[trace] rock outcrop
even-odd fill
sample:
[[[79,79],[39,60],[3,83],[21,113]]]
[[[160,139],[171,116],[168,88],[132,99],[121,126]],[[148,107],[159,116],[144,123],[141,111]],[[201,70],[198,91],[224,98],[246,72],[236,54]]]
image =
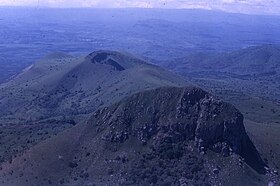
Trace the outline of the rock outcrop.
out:
[[[192,87],[188,88],[165,87],[136,94],[129,98],[109,108],[105,108],[96,112],[90,121],[91,125],[101,129],[107,129],[103,135],[102,139],[110,143],[123,143],[131,138],[135,138],[142,142],[142,144],[152,143],[154,148],[163,141],[167,141],[171,143],[179,143],[188,140],[194,140],[199,150],[204,151],[210,149],[221,153],[225,156],[229,156],[232,152],[241,155],[250,166],[259,172],[264,173],[264,164],[253,144],[246,133],[243,123],[243,116],[235,107],[216,98],[201,89]]]
[[[134,56],[130,56],[129,54],[122,54],[118,52],[102,50],[98,51],[96,51],[89,54],[85,59],[95,64],[101,64],[111,66],[114,70],[119,71],[123,71],[136,65],[146,64],[146,62],[140,59],[135,58]]]
[[[243,123],[243,116],[235,107],[216,98],[201,89],[193,87],[182,88],[178,87],[163,87],[134,94],[112,105],[98,110],[89,118],[87,122],[78,124],[69,130],[36,146],[29,151],[9,163],[3,164],[0,173],[0,179],[6,185],[45,185],[51,183],[58,185],[62,183],[68,185],[88,185],[92,184],[101,185],[212,185],[216,183],[223,184],[215,179],[231,182],[225,177],[224,171],[227,176],[232,169],[236,175],[243,169],[238,166],[239,155],[253,168],[260,173],[264,173],[264,164],[253,144],[247,135]],[[219,162],[230,160],[222,169],[215,163],[209,162],[210,154]],[[217,152],[213,154],[210,150]]]

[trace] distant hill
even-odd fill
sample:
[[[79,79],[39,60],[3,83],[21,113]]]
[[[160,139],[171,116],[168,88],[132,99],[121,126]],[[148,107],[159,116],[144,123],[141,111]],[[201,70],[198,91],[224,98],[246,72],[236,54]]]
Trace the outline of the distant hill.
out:
[[[171,70],[191,79],[195,80],[196,83],[203,84],[206,82],[199,83],[198,81],[209,81],[210,84],[227,84],[226,86],[232,86],[231,89],[236,89],[233,91],[241,91],[246,94],[252,95],[266,100],[280,102],[280,96],[279,91],[276,90],[280,88],[280,47],[272,45],[264,45],[251,47],[227,53],[195,53],[182,58],[164,62],[161,64]]]
[[[159,67],[150,64],[129,54],[125,54],[109,51],[96,51],[85,57],[75,58],[65,54],[56,53],[49,55],[26,69],[20,74],[8,82],[0,85],[0,119],[7,120],[13,122],[12,118],[21,118],[22,122],[36,121],[46,119],[52,117],[89,114],[102,105],[108,105],[115,102],[126,96],[138,91],[161,86],[174,85],[185,85],[186,81]]]
[[[240,50],[227,53],[197,53],[189,55],[185,57],[174,60],[168,63],[167,66],[176,71],[185,71],[185,73],[194,73],[204,71],[222,73],[222,72],[227,73],[238,76],[268,76],[272,75],[279,74],[280,66],[280,48],[272,45],[265,45],[261,46],[250,47]]]
[[[5,160],[30,147],[82,121],[98,108],[110,105],[136,92],[163,86],[181,86],[189,84],[185,80],[157,66],[148,63],[129,54],[111,51],[96,51],[84,57],[72,57],[66,54],[60,53],[51,54],[26,69],[20,74],[12,79],[8,82],[0,85],[0,124],[1,130],[0,137],[1,141],[0,150],[0,162]]]
[[[164,87],[135,94],[111,106],[103,108],[97,111],[86,122],[81,123],[51,139],[47,140],[9,162],[2,164],[0,174],[0,179],[4,185],[60,185],[176,185],[206,185],[217,184],[228,185],[233,183],[237,185],[264,185],[267,181],[254,172],[264,173],[264,164],[254,146],[248,137],[243,124],[243,115],[231,105],[217,99],[199,88],[192,88]],[[246,162],[256,171],[248,169]],[[103,55],[93,59],[98,61],[99,57],[103,59]],[[226,176],[230,173],[230,177]]]
[[[88,53],[94,49],[122,49],[138,55],[161,61],[171,58],[183,57],[191,52],[204,51],[231,51],[256,44],[280,44],[280,21],[279,16],[237,14],[211,10],[163,9],[95,9],[93,12],[92,9],[52,9],[40,7],[41,9],[24,7],[19,8],[11,7],[0,7],[1,26],[0,35],[0,83],[4,82],[10,77],[18,73],[48,52],[57,51],[63,51],[67,53],[78,54]]]

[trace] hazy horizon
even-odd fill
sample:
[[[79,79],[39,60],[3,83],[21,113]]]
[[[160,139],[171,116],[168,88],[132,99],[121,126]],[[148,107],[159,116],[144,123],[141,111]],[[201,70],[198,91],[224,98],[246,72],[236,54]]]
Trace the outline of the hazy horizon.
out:
[[[67,0],[46,0],[42,1],[38,0],[0,0],[0,7],[37,7],[60,8],[130,8],[171,9],[203,9],[208,10],[221,11],[233,13],[251,14],[268,15],[280,15],[280,2],[275,0],[268,1],[262,0],[213,0],[210,2],[206,0],[154,0],[130,0],[132,1],[124,0]]]

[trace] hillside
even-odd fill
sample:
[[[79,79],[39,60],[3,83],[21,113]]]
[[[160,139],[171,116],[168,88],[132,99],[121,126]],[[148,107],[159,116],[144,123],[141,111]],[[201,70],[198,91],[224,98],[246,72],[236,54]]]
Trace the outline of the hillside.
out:
[[[270,45],[265,45],[259,46],[250,47],[239,50],[233,52],[223,53],[195,53],[183,58],[174,60],[168,64],[173,69],[178,69],[182,68],[187,71],[195,72],[204,70],[205,71],[221,72],[233,74],[237,76],[262,75],[274,75],[279,70],[280,66],[279,61],[280,53],[280,49],[278,46]]]
[[[84,57],[72,57],[66,54],[60,53],[51,54],[26,69],[8,82],[0,85],[0,125],[1,129],[0,136],[0,162],[17,154],[43,140],[47,139],[65,129],[73,126],[87,118],[90,114],[100,107],[110,105],[134,93],[148,89],[164,86],[179,86],[187,84],[185,80],[159,67],[150,64],[129,54],[111,51],[96,51]]]
[[[102,108],[94,113],[87,121],[35,146],[28,151],[7,163],[1,165],[0,177],[3,184],[7,186],[22,185],[100,185],[178,185],[209,185],[218,184],[229,185],[233,183],[237,185],[264,185],[268,183],[267,178],[261,175],[265,173],[264,164],[253,144],[247,135],[243,123],[243,115],[231,105],[217,99],[199,88],[187,87],[189,88],[166,87],[137,93],[111,106]]]
[[[52,55],[31,66],[7,83],[0,85],[1,94],[0,95],[0,110],[1,120],[6,118],[11,122],[13,118],[20,118],[24,122],[42,120],[51,117],[66,115],[88,114],[92,112],[101,105],[107,105],[136,91],[143,90],[157,86],[177,84],[178,85],[185,83],[183,80],[160,68],[149,64],[128,54],[124,54],[108,51],[99,51],[91,54],[83,58],[75,58],[56,55]]]
[[[264,45],[260,46],[250,47],[236,51],[227,53],[196,53],[188,55],[185,57],[161,63],[162,65],[176,72],[194,79],[203,80],[207,79],[215,82],[228,84],[227,86],[233,85],[236,90],[272,101],[280,102],[280,95],[278,90],[280,86],[280,49],[278,46],[270,45]]]
[[[280,84],[280,47],[272,45],[265,45],[246,48],[237,51],[226,53],[199,53],[188,55],[184,58],[163,62],[162,65],[187,78],[204,89],[220,97],[224,100],[234,105],[244,114],[245,120],[244,124],[247,129],[250,136],[260,151],[261,155],[271,167],[274,167],[279,173],[280,161],[280,138],[278,134],[280,131],[280,96],[279,92]]]
[[[278,125],[280,120],[280,95],[279,91],[280,85],[280,48],[273,45],[265,45],[261,46],[251,47],[228,53],[199,53],[186,56],[188,57],[163,62],[162,65],[175,72],[185,77],[190,81],[210,92],[235,105],[245,116],[245,118],[259,123],[270,123]]]

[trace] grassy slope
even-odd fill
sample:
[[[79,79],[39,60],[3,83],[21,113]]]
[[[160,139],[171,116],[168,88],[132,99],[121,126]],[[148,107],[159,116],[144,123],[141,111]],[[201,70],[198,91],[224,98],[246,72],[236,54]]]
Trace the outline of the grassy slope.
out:
[[[102,110],[92,115],[88,122],[79,124],[71,129],[65,131],[59,135],[43,142],[32,148],[21,156],[14,159],[11,163],[7,162],[2,165],[2,170],[10,176],[2,176],[2,183],[8,186],[14,186],[18,184],[27,185],[34,183],[42,184],[62,182],[69,185],[85,185],[93,182],[100,184],[111,183],[111,184],[120,182],[119,178],[122,171],[126,172],[132,169],[138,174],[142,172],[149,174],[158,174],[166,182],[170,180],[170,175],[177,176],[176,168],[183,172],[192,172],[196,178],[194,183],[198,185],[204,185],[206,180],[202,178],[206,175],[210,177],[214,183],[222,183],[229,185],[264,185],[268,182],[264,176],[256,174],[255,172],[245,165],[245,168],[240,168],[238,157],[224,157],[216,153],[209,151],[204,156],[195,150],[194,144],[185,144],[186,148],[184,152],[187,158],[187,163],[184,167],[180,167],[186,161],[182,159],[169,160],[165,161],[162,159],[143,159],[142,155],[149,151],[147,148],[153,143],[148,141],[147,145],[143,145],[139,140],[131,136],[126,142],[120,143],[106,143],[105,136],[112,135],[117,131],[121,131],[125,130],[123,127],[125,118],[121,117],[124,112],[131,113],[135,121],[132,121],[131,128],[138,129],[143,128],[143,123],[150,122],[150,118],[155,117],[147,109],[151,110],[158,108],[160,113],[159,125],[166,125],[166,119],[172,122],[178,101],[178,93],[174,97],[168,98],[170,94],[163,91],[160,93],[151,91],[146,94],[142,93],[138,96],[134,96]],[[134,167],[128,167],[134,165],[133,163],[141,164],[142,159],[148,163],[138,170]],[[115,160],[120,156],[128,157],[129,161],[125,163],[121,163]],[[218,166],[222,167],[218,176],[211,171]],[[201,159],[204,160],[202,171],[195,172],[201,165]],[[151,97],[158,94],[164,95],[167,97],[159,96],[151,102]],[[143,118],[141,112],[143,111],[148,117]],[[162,150],[162,155],[166,156],[167,152]],[[161,166],[167,166],[167,168],[160,170]],[[159,162],[165,162],[159,167]],[[157,169],[162,172],[162,173],[154,171]],[[148,104],[149,107],[141,107]],[[130,111],[131,107],[136,109]],[[161,134],[155,137],[160,138]],[[177,152],[173,149],[172,153]],[[156,105],[154,109],[152,105]],[[84,177],[85,174],[89,176]],[[132,177],[136,175],[129,175]]]
[[[98,108],[104,106],[109,105],[133,93],[144,90],[166,85],[178,86],[188,84],[185,80],[159,67],[147,63],[128,54],[106,51],[108,53],[114,55],[114,59],[120,64],[126,68],[124,71],[117,71],[108,65],[100,64],[94,64],[87,60],[83,57],[77,58],[62,54],[55,54],[47,57],[35,64],[7,83],[0,85],[0,125],[1,129],[0,138],[0,161],[9,159],[26,149],[76,124],[85,119],[94,111]]]

